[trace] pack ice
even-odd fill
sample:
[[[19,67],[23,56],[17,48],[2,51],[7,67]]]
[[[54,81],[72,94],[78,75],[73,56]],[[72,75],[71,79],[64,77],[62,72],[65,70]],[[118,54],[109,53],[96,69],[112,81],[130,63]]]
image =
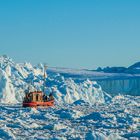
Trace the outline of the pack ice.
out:
[[[54,92],[55,102],[55,106],[51,108],[40,108],[36,109],[32,108],[22,108],[21,104],[23,99],[25,90],[29,88],[32,90],[42,90],[43,70],[43,65],[41,64],[33,66],[29,63],[16,63],[10,58],[6,56],[1,56],[0,59],[0,127],[0,139],[46,139],[50,140],[75,139],[98,140],[121,140],[132,139],[136,140],[140,139],[140,96],[121,95],[117,95],[112,97],[108,94],[102,90],[101,86],[95,81],[84,78],[87,73],[79,70],[78,74],[78,78],[75,79],[70,73],[76,73],[71,70],[62,69],[68,73],[70,75],[65,76],[60,73],[58,69],[50,68],[46,82],[46,94],[48,94],[52,91]],[[101,73],[96,73],[99,77],[107,75],[103,73]]]

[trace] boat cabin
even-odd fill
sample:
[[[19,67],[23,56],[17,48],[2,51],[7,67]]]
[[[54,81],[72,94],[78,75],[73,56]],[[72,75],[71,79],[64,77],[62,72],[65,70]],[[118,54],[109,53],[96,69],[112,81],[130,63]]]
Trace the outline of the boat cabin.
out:
[[[23,107],[30,107],[45,106],[53,106],[54,104],[54,98],[51,92],[49,96],[45,95],[42,91],[35,91],[33,92],[25,93],[25,95],[23,103]]]
[[[42,102],[43,100],[43,92],[39,91],[37,91],[33,92],[25,93],[25,96],[24,101],[29,102],[33,101],[34,102],[39,101],[37,102]]]
[[[46,95],[41,91],[35,91],[33,92],[25,93],[25,96],[24,101],[29,102],[42,102],[49,101],[54,99],[52,93],[50,93],[49,97]]]

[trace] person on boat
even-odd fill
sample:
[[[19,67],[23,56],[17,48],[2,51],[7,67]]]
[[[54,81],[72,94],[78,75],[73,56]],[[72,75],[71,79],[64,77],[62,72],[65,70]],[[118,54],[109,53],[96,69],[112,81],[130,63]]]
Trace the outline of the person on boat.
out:
[[[31,102],[29,101],[33,100],[30,98],[32,97],[31,93],[28,93],[27,96],[27,101]]]
[[[47,95],[44,94],[43,97],[43,101],[47,101],[48,99]]]
[[[29,101],[29,91],[27,90],[25,90],[25,94],[24,101],[28,101],[27,102]]]
[[[49,100],[53,100],[54,99],[53,94],[53,92],[51,92],[49,96]]]

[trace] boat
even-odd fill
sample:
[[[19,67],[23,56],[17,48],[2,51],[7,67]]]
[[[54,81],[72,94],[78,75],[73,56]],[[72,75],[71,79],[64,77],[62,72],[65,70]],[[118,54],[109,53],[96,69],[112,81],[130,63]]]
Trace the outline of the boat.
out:
[[[25,96],[23,102],[23,107],[35,107],[35,108],[39,106],[45,107],[49,107],[54,106],[54,102],[53,91],[48,97],[45,93],[45,85],[46,75],[46,71],[47,67],[45,65],[44,68],[44,80],[43,91],[39,91],[35,90],[36,91],[31,91],[29,90],[25,92]]]

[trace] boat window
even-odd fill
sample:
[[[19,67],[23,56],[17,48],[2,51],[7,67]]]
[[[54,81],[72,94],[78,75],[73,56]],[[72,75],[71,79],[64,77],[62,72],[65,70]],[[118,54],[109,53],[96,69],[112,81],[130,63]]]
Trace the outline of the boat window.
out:
[[[37,93],[36,97],[36,101],[40,100],[39,99],[39,95]]]

